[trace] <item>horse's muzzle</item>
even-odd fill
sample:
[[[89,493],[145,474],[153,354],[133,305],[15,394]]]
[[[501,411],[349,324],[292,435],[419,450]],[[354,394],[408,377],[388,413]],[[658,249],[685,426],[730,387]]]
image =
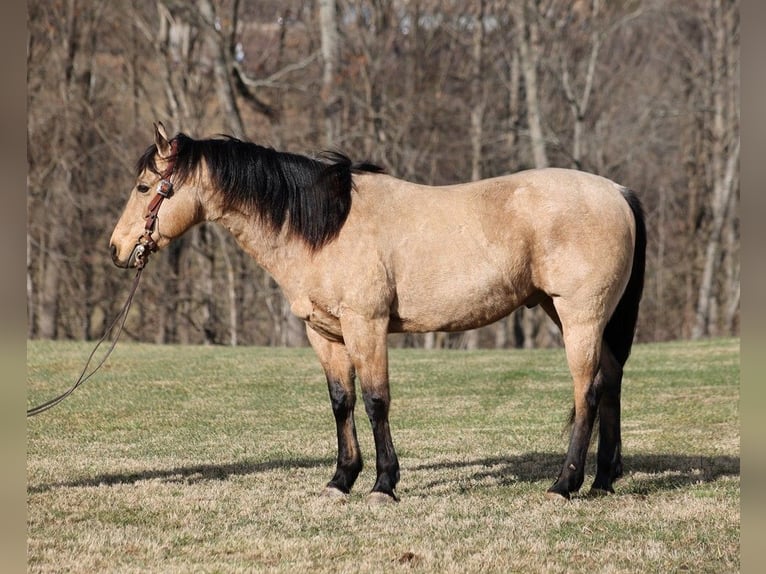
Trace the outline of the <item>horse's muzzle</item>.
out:
[[[112,260],[115,266],[122,268],[126,268],[128,267],[127,263],[123,262],[119,259],[117,246],[113,244],[110,244],[110,251]]]

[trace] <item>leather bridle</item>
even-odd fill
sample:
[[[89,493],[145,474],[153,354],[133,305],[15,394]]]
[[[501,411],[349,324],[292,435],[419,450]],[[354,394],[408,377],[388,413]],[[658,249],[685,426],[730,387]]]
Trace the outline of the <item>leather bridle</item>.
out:
[[[168,160],[168,164],[164,171],[159,174],[161,179],[157,187],[156,193],[149,204],[145,218],[146,222],[143,233],[139,238],[131,254],[129,262],[135,262],[137,268],[142,269],[146,264],[149,254],[158,250],[158,246],[151,234],[156,230],[158,223],[158,212],[164,200],[173,196],[173,185],[170,179],[175,168],[177,151],[177,140],[173,139],[170,143],[171,147],[171,153]]]

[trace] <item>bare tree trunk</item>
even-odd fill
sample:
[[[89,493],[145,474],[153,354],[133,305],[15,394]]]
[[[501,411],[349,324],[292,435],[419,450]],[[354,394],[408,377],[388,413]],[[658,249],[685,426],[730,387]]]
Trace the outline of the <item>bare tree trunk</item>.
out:
[[[221,25],[213,6],[211,0],[198,0],[198,8],[204,24],[204,33],[208,43],[210,56],[211,56],[218,98],[218,102],[222,109],[225,125],[232,135],[239,138],[246,138],[246,132],[231,83],[231,68],[227,51],[228,43],[221,32]]]
[[[518,137],[517,133],[520,113],[520,100],[519,96],[520,92],[520,59],[518,50],[512,49],[510,54],[506,55],[510,60],[508,63],[508,77],[507,81],[508,99],[508,116],[506,132],[508,155],[509,158],[516,158],[519,153],[516,148]],[[516,166],[511,166],[512,170]]]
[[[660,186],[658,190],[658,203],[657,216],[658,220],[657,229],[657,258],[655,282],[656,290],[655,295],[658,315],[664,313],[665,302],[665,295],[664,291],[665,283],[664,279],[665,273],[666,230],[667,210],[667,192],[664,186]],[[660,327],[660,323],[655,323],[655,331],[654,336],[655,340],[661,340],[662,334],[656,330]]]
[[[60,270],[62,262],[55,259],[58,254],[58,248],[64,240],[64,233],[63,226],[54,222],[50,228],[47,240],[47,244],[50,251],[47,255],[45,264],[42,270],[42,277],[40,293],[40,312],[38,316],[38,332],[40,337],[44,339],[57,339],[58,331]],[[61,209],[54,208],[52,212],[61,213]]]
[[[229,309],[229,344],[236,347],[238,343],[238,301],[236,291],[236,277],[234,267],[229,255],[226,237],[220,226],[215,225],[211,227],[217,237],[226,270],[227,282],[226,281]]]
[[[425,349],[441,349],[447,347],[448,334],[443,332],[429,332],[424,334],[424,338],[423,345]]]
[[[724,245],[728,256],[725,275],[724,295],[725,307],[722,327],[726,335],[735,335],[738,331],[737,327],[740,303],[740,270],[739,247],[739,239],[734,226],[730,224],[726,228]],[[729,218],[736,217],[737,194],[733,192],[730,198]]]
[[[189,41],[178,41],[191,35],[191,24],[173,16],[167,6],[162,2],[157,2],[157,8],[160,16],[159,21],[159,32],[153,29],[136,15],[135,20],[136,26],[142,29],[145,37],[153,39],[156,53],[162,55],[162,61],[166,79],[163,83],[163,89],[169,114],[179,129],[189,129],[193,127],[189,125],[194,115],[190,101],[191,94],[187,94],[187,90],[180,87],[188,83],[189,71],[188,64],[192,58]]]
[[[523,0],[517,7],[515,11],[516,19],[516,35],[518,39],[518,45],[521,69],[525,84],[526,104],[530,139],[534,164],[536,168],[543,168],[549,166],[542,126],[542,116],[538,92],[538,69],[541,50],[536,7],[529,7],[529,0]],[[535,14],[529,14],[534,10]]]
[[[733,118],[727,116],[727,111],[732,110],[726,99],[732,95],[731,89],[735,78],[728,56],[731,52],[728,44],[734,41],[732,37],[734,31],[733,8],[728,7],[728,13],[724,13],[727,7],[718,0],[710,0],[711,32],[713,36],[711,71],[713,116],[711,130],[711,163],[712,195],[710,204],[712,219],[706,245],[703,270],[698,292],[694,326],[691,335],[694,340],[712,333],[715,309],[714,280],[718,271],[724,226],[730,218],[731,197],[735,191],[740,145],[738,135],[730,132]]]
[[[63,113],[59,120],[57,140],[53,145],[58,147],[52,179],[47,196],[45,216],[48,220],[45,256],[41,279],[42,285],[40,295],[39,334],[42,338],[53,339],[59,337],[60,305],[64,276],[61,272],[66,260],[65,244],[67,236],[66,226],[74,219],[72,210],[75,180],[72,173],[75,166],[72,149],[76,144],[74,117],[76,113],[75,106],[80,104],[83,97],[82,84],[78,82],[76,60],[81,51],[82,40],[77,18],[78,8],[76,0],[69,0],[66,5],[66,16],[65,31],[60,49],[63,55],[61,86],[61,91],[64,100]]]
[[[602,34],[595,22],[600,10],[600,0],[591,0],[590,50],[581,93],[577,95],[570,76],[569,67],[563,51],[560,56],[561,76],[562,85],[573,116],[573,134],[571,155],[573,164],[577,168],[582,168],[583,146],[583,137],[586,114],[588,110],[595,77],[596,64],[601,47],[602,39]]]
[[[132,179],[134,157],[147,142],[146,125],[157,119],[197,137],[221,131],[241,136],[245,131],[277,149],[310,150],[337,144],[356,157],[384,163],[396,175],[418,183],[436,185],[566,161],[613,176],[641,190],[656,238],[649,256],[641,338],[645,340],[737,333],[740,315],[738,132],[739,1],[733,0],[673,2],[526,0],[505,3],[484,1],[485,23],[480,59],[475,52],[479,3],[373,0],[267,3],[153,0],[108,2],[30,0],[28,7],[28,312],[30,337],[83,337],[118,311],[125,276],[112,270],[102,248],[82,257],[80,245],[101,245],[120,208],[116,195],[92,193],[105,184],[121,187]],[[146,282],[138,311],[147,319],[128,323],[129,336],[162,342],[202,343],[203,292],[212,292],[211,322],[219,342],[287,344],[304,331],[274,287],[242,252],[208,234],[215,274],[205,286],[200,277],[212,268],[191,249],[191,232],[154,257],[152,267],[168,289]],[[551,341],[544,315],[523,310],[482,334],[480,344],[541,346]],[[433,347],[471,345],[473,335],[435,334],[397,339]],[[476,69],[484,70],[480,90],[475,79]]]
[[[483,177],[481,168],[482,154],[484,110],[486,103],[486,91],[482,76],[484,59],[484,30],[485,0],[480,0],[477,7],[477,15],[473,33],[472,52],[471,87],[470,139],[472,151],[471,156],[471,181],[478,181]],[[479,348],[479,328],[465,332],[463,342],[466,350],[473,350]]]
[[[508,116],[505,131],[507,154],[509,158],[518,158],[518,152],[516,148],[518,139],[517,134],[520,112],[520,60],[518,48],[512,47],[504,52],[507,69],[506,87],[508,92],[507,97]],[[494,342],[495,348],[506,348],[511,345],[513,337],[513,324],[517,317],[513,314],[498,321],[495,326],[495,338]],[[516,171],[516,166],[513,160],[509,171]]]
[[[189,341],[187,330],[181,328],[179,319],[183,314],[185,302],[189,300],[189,283],[181,279],[183,254],[186,249],[184,240],[172,244],[165,250],[163,258],[169,272],[169,276],[166,280],[175,288],[166,288],[165,292],[172,292],[172,297],[160,298],[158,317],[156,323],[157,328],[155,336],[155,343],[160,344],[175,342],[185,343]]]
[[[386,158],[387,152],[386,143],[388,138],[383,115],[386,94],[385,85],[392,79],[386,76],[385,64],[390,61],[390,52],[397,34],[392,22],[395,17],[392,0],[376,0],[372,5],[357,12],[357,29],[364,31],[358,37],[355,44],[361,58],[360,73],[364,105],[362,112],[364,120],[364,156],[374,161],[380,161],[385,165],[389,163]]]
[[[734,183],[739,155],[739,140],[736,141],[734,152],[729,156],[725,172],[720,180],[716,181],[715,188],[713,192],[713,219],[705,250],[704,265],[698,293],[698,299],[695,322],[692,332],[692,339],[699,339],[709,334],[713,323],[714,315],[713,299],[714,295],[714,279],[719,266],[719,261],[724,225],[729,217],[730,196],[734,191]]]
[[[436,334],[433,332],[428,332],[424,334],[423,344],[423,348],[426,349],[431,350],[435,348]]]
[[[538,69],[541,51],[537,8],[529,5],[529,0],[525,0],[517,6],[515,13],[516,19],[516,32],[520,61],[520,65],[525,87],[527,116],[533,160],[536,168],[543,168],[548,166],[548,160],[542,126],[542,115],[538,93]],[[544,320],[544,316],[540,309],[529,309],[522,307],[519,311],[522,331],[524,348],[534,348],[536,336],[540,326]]]
[[[325,131],[325,145],[329,147],[335,144],[339,129],[338,124],[338,116],[336,107],[337,99],[335,91],[335,82],[338,60],[338,35],[336,17],[336,5],[335,0],[319,0],[319,10],[321,45],[323,64],[322,86],[321,97],[323,104]]]
[[[204,345],[217,343],[214,306],[214,259],[212,254],[213,250],[209,240],[209,225],[201,225],[191,230],[192,253],[197,257],[193,258],[198,262],[196,266],[199,270],[195,282],[196,292],[201,294],[192,301],[192,312],[198,305],[201,318],[199,322],[202,333]]]

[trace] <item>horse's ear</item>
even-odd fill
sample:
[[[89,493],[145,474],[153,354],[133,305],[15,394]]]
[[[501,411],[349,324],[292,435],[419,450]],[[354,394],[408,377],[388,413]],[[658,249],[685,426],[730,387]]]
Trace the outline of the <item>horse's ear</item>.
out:
[[[155,144],[159,153],[160,157],[165,158],[169,157],[171,154],[171,147],[166,130],[161,121],[154,124],[155,133],[154,138]]]

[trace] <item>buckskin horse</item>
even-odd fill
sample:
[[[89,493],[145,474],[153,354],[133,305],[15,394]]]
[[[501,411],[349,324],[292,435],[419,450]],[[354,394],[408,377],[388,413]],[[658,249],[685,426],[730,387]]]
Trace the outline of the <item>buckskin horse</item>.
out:
[[[347,497],[363,465],[355,427],[356,377],[374,436],[377,478],[368,500],[375,502],[395,501],[400,469],[389,426],[388,333],[468,330],[494,322],[521,306],[540,305],[561,330],[574,390],[571,436],[562,469],[547,495],[568,498],[582,486],[591,434],[598,418],[598,451],[592,493],[614,492],[613,483],[621,474],[620,396],[623,368],[631,350],[644,280],[646,233],[641,204],[634,193],[604,177],[569,169],[536,169],[480,181],[437,187],[415,184],[392,177],[373,164],[355,163],[339,152],[314,158],[283,152],[226,136],[197,140],[181,133],[170,139],[162,124],[155,124],[154,142],[137,162],[137,180],[110,240],[113,262],[120,267],[143,267],[147,257],[202,221],[216,222],[230,231],[240,246],[277,280],[289,302],[293,313],[305,322],[309,340],[324,370],[337,429],[338,453],[335,473],[323,491],[327,496]]]

